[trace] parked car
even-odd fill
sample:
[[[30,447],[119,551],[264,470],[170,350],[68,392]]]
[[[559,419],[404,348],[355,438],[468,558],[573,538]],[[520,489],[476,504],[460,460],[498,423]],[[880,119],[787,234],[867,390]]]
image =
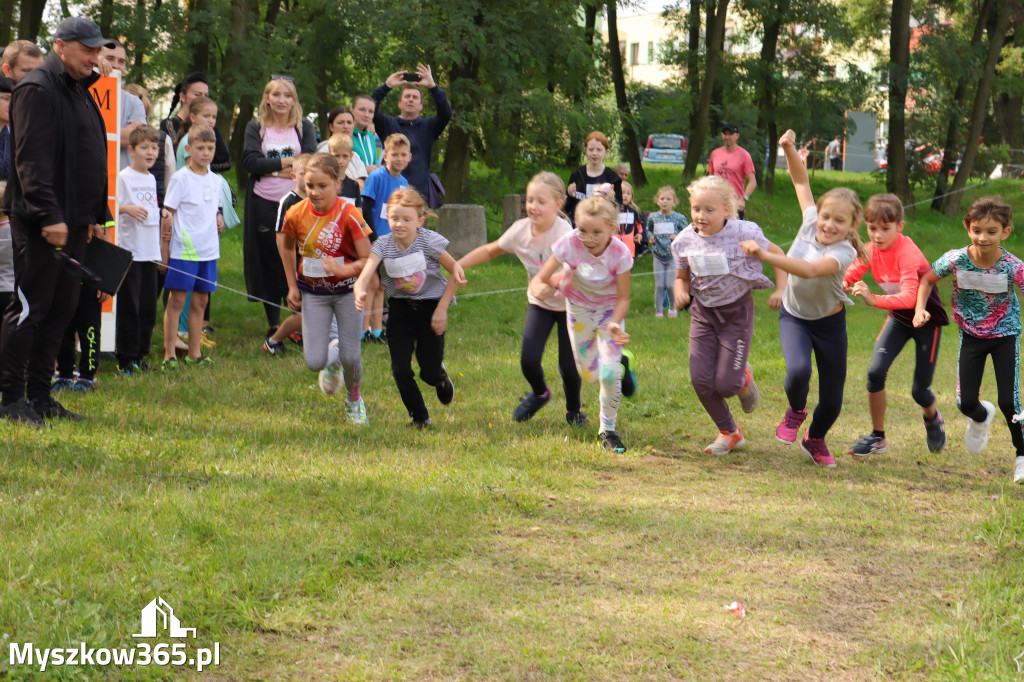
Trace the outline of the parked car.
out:
[[[676,134],[650,134],[643,153],[643,159],[650,162],[661,163],[685,163],[687,150],[687,136]]]

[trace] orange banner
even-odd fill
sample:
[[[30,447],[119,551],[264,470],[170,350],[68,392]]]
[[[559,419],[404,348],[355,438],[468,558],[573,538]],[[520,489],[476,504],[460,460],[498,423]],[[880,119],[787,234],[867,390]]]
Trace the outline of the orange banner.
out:
[[[121,77],[119,71],[114,71],[111,76],[101,76],[91,88],[91,92],[102,114],[107,140],[107,164],[108,204],[111,214],[116,221],[118,214],[116,191],[120,156],[120,128],[119,124],[121,117]],[[103,313],[101,351],[114,351],[113,336],[114,326],[113,315],[114,307],[112,298],[104,302],[102,308]],[[116,228],[112,228],[109,232],[111,242],[116,243]]]

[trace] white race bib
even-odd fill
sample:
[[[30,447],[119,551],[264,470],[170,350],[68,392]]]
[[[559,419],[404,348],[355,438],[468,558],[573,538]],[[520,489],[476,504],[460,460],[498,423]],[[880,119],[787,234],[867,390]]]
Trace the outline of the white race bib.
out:
[[[425,257],[422,251],[414,253],[396,258],[388,258],[384,259],[385,269],[387,275],[393,279],[408,277],[416,273],[425,271],[427,266]]]
[[[725,255],[721,253],[703,254],[694,254],[686,254],[689,265],[691,271],[697,276],[728,275],[729,271],[728,261]]]
[[[587,184],[586,186],[585,199],[593,195],[595,189],[601,185],[598,184]]]
[[[303,257],[301,264],[302,275],[310,279],[317,278],[325,278],[329,276],[325,271],[322,259],[314,258],[307,258]],[[343,260],[339,258],[339,263]]]
[[[1009,288],[1008,276],[1006,274],[984,273],[961,270],[957,272],[957,284],[962,289],[973,289],[992,294],[1006,293]]]
[[[619,221],[618,221],[620,225],[631,225],[634,223],[635,217],[633,212],[620,212],[619,215]]]
[[[379,217],[386,221],[387,219],[387,207],[388,203],[386,201],[382,203]]]
[[[672,235],[675,231],[675,227],[674,223],[668,222],[656,222],[653,226],[655,235]]]

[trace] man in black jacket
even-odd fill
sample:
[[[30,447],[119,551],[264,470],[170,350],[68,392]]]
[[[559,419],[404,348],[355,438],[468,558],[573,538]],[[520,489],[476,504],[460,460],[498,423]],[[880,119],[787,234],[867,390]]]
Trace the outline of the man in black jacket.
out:
[[[102,235],[110,218],[107,203],[107,144],[102,116],[88,88],[100,77],[94,73],[100,48],[114,46],[91,20],[81,16],[65,19],[56,30],[54,48],[42,66],[27,74],[14,89],[11,105],[12,138],[14,166],[3,202],[10,216],[14,256],[16,295],[3,317],[0,369],[0,418],[36,425],[54,417],[78,421],[83,417],[68,411],[50,396],[50,382],[60,339],[78,302],[81,273],[57,258],[57,249],[81,263],[87,241],[94,235]]]

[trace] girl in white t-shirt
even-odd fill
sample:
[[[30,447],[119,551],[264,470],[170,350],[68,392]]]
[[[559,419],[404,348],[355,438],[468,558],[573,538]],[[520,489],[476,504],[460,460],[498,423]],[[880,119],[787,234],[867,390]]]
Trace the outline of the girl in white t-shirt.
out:
[[[787,371],[784,387],[790,404],[775,436],[785,443],[795,443],[800,426],[807,417],[806,403],[812,369],[811,356],[813,352],[819,380],[819,401],[800,447],[820,466],[835,467],[836,463],[823,440],[841,412],[847,364],[847,339],[845,304],[853,304],[844,292],[842,280],[848,266],[858,257],[866,263],[868,259],[856,230],[863,217],[863,210],[855,192],[846,188],[835,188],[825,193],[815,204],[805,167],[800,160],[794,131],[788,129],[778,143],[785,151],[790,173],[803,214],[803,223],[786,256],[772,253],[751,239],[740,244],[746,253],[790,273],[779,316],[780,338]]]
[[[532,390],[521,401],[512,414],[516,422],[527,421],[550,400],[551,392],[545,381],[542,362],[546,343],[554,326],[558,327],[559,363],[566,403],[566,420],[572,426],[583,426],[588,419],[581,411],[580,393],[581,384],[569,338],[564,299],[555,298],[542,301],[529,294],[521,350],[521,369]],[[516,254],[531,278],[535,276],[550,257],[552,244],[573,230],[570,224],[559,212],[564,202],[565,188],[561,179],[552,172],[542,172],[532,178],[526,189],[526,218],[514,222],[498,240],[477,248],[458,261],[465,270],[508,253]]]
[[[621,397],[624,372],[621,347],[630,341],[622,325],[630,305],[630,271],[634,262],[626,246],[615,237],[618,227],[618,206],[607,199],[593,195],[579,202],[575,212],[576,229],[552,244],[552,255],[530,283],[530,294],[540,302],[548,299],[557,287],[566,300],[567,321],[577,368],[582,380],[589,383],[596,379],[600,381],[600,425],[599,438],[606,449],[622,453],[626,450],[616,429],[617,413]]]

